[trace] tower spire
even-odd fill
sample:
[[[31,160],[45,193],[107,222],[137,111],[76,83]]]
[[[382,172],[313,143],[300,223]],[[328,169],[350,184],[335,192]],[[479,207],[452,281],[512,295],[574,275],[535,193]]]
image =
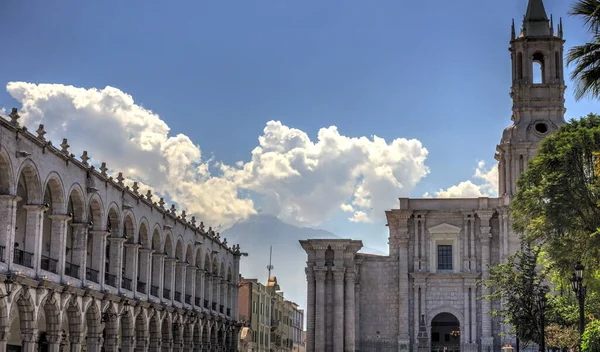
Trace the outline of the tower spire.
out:
[[[529,0],[526,14],[524,18],[523,25],[523,34],[528,37],[541,36],[547,36],[551,35],[550,22],[548,17],[542,0]]]

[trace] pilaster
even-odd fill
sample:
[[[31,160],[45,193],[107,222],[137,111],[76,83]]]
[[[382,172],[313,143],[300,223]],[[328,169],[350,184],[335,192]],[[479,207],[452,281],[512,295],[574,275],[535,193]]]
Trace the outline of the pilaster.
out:
[[[315,286],[315,276],[313,270],[313,266],[309,266],[305,270],[306,275],[307,279],[307,329],[306,348],[306,352],[315,352],[314,348],[315,338],[315,311],[316,307],[315,302],[316,287]]]
[[[354,267],[346,269],[345,284],[345,310],[344,314],[345,344],[344,352],[355,352],[355,347],[356,334],[355,331],[356,326],[355,323],[355,278]]]
[[[48,215],[51,220],[51,231],[50,258],[57,260],[57,274],[64,279],[65,255],[64,253],[66,245],[67,229],[67,222],[72,218],[67,215],[56,215]]]
[[[17,203],[21,198],[15,195],[0,195],[0,218],[4,220],[0,224],[0,246],[4,246],[4,252],[1,260],[11,266],[12,266],[14,252],[11,249],[14,242],[16,225],[16,217]],[[4,341],[4,349],[6,345]],[[2,345],[1,341],[0,345]]]
[[[325,351],[325,332],[326,328],[325,323],[325,282],[327,271],[327,267],[317,267],[313,268],[315,277],[316,290],[315,307],[315,345],[314,352]]]
[[[481,252],[482,256],[481,261],[482,283],[481,288],[483,297],[489,295],[490,290],[485,286],[489,277],[490,251],[491,227],[490,220],[493,215],[493,211],[478,211],[478,215],[480,219],[480,230]],[[481,299],[481,330],[482,334],[481,339],[482,351],[487,352],[491,350],[493,343],[491,317],[490,313],[491,307],[490,301],[486,299]]]
[[[345,267],[332,267],[334,283],[334,299],[333,301],[334,309],[333,317],[334,321],[333,352],[344,352],[344,328],[345,324],[344,319],[344,287]]]
[[[40,265],[42,244],[43,216],[47,208],[42,205],[23,205],[23,208],[27,211],[26,230],[24,242],[19,249],[33,253],[32,263],[32,267],[39,276],[40,274]]]
[[[88,225],[84,223],[70,223],[73,230],[72,237],[72,249],[73,253],[72,257],[73,262],[72,264],[80,266],[77,274],[79,279],[85,278],[86,268],[87,265],[86,260],[88,229]]]

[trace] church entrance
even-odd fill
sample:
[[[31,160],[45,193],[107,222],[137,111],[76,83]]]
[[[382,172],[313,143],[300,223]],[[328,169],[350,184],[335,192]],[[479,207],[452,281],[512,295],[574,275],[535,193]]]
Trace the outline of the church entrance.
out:
[[[449,313],[440,313],[433,318],[431,325],[431,330],[430,334],[431,338],[431,352],[460,352],[460,325],[458,319],[453,315]]]

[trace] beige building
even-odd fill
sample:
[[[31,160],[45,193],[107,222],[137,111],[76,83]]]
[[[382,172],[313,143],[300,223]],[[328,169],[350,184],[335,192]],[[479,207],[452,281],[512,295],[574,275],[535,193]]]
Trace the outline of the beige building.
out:
[[[245,327],[247,332],[238,344],[240,352],[292,352],[305,351],[305,343],[303,337],[303,331],[304,311],[295,303],[285,299],[284,294],[281,290],[276,277],[271,276],[265,287],[255,279],[241,279],[239,295],[239,309],[240,319]]]
[[[386,212],[389,235],[389,256],[377,256],[358,253],[362,246],[361,241],[345,240],[306,240],[300,242],[308,255],[306,272],[308,281],[307,352],[396,351],[499,351],[504,343],[512,341],[501,333],[508,329],[490,315],[490,311],[501,303],[480,299],[489,291],[477,283],[489,277],[488,266],[504,262],[508,256],[519,248],[519,238],[511,231],[508,207],[516,192],[517,178],[535,155],[540,142],[564,123],[564,101],[563,38],[562,23],[556,28],[548,17],[541,0],[530,0],[520,33],[512,25],[509,56],[512,63],[512,83],[511,96],[513,100],[512,125],[504,130],[494,156],[499,162],[499,198],[449,199],[400,199],[398,208]]]
[[[69,148],[67,138],[55,145],[46,139],[43,124],[33,133],[20,125],[18,112],[14,108],[8,119],[0,117],[0,282],[0,350],[33,352],[37,350],[104,351],[211,351],[236,348],[238,326],[238,276],[241,253],[239,246],[230,246],[216,233],[182,211],[166,207],[164,201],[140,189],[137,183],[126,185],[121,172],[115,178],[108,176],[105,163],[98,170],[90,164],[87,151],[77,159]]]

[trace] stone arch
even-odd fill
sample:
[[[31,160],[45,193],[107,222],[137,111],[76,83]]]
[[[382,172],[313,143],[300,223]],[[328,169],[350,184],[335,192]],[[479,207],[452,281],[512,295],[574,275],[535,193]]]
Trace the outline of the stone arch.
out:
[[[87,217],[88,221],[92,223],[92,228],[95,230],[104,230],[104,213],[103,209],[104,209],[103,203],[101,197],[97,194],[92,194],[92,196],[90,197]]]
[[[167,256],[168,257],[174,257],[173,247],[172,238],[172,234],[169,232],[167,232],[165,238],[164,248],[164,252]]]
[[[114,235],[121,235],[121,215],[115,203],[113,203],[109,206],[106,221],[106,230],[110,232]]]
[[[7,301],[8,297],[3,297],[5,298],[0,299],[0,331],[5,331],[9,326],[9,307],[7,303]]]
[[[85,321],[87,325],[88,339],[90,335],[97,335],[101,333],[101,310],[98,305],[98,302],[94,300],[91,300],[85,309]]]
[[[193,327],[193,342],[195,347],[197,346],[201,346],[202,340],[202,333],[201,324],[200,320],[196,320],[196,321]]]
[[[208,252],[206,253],[205,254],[204,263],[204,267],[205,271],[207,271],[211,270],[211,262],[209,252]]]
[[[134,240],[137,238],[135,224],[136,224],[135,219],[133,212],[129,211],[128,210],[124,217],[123,230],[123,237],[129,239]]]
[[[139,229],[137,239],[137,243],[139,243],[143,248],[152,249],[151,244],[149,240],[149,235],[148,228],[149,228],[147,219],[145,217],[143,218],[142,218],[139,224]]]
[[[70,213],[72,217],[74,222],[80,223],[84,222],[86,217],[85,210],[85,202],[84,193],[79,184],[75,184],[71,186],[69,192],[69,196],[67,202],[67,213]]]
[[[141,347],[146,345],[148,338],[148,325],[145,313],[142,309],[137,315],[135,321],[135,331],[136,345]]]
[[[156,253],[160,253],[162,251],[161,240],[161,234],[160,230],[158,226],[155,226],[154,230],[153,230],[151,247]]]
[[[46,212],[50,215],[59,214],[66,214],[65,201],[65,195],[63,183],[61,178],[56,172],[52,172],[46,179],[43,191],[44,196],[43,203],[50,205],[49,211]]]
[[[35,318],[35,305],[32,298],[27,289],[22,289],[15,295],[18,296],[16,303],[19,315],[19,322],[21,334],[28,333],[33,333],[36,328],[37,330],[37,322]]]
[[[451,314],[455,316],[459,322],[460,326],[464,326],[464,318],[462,313],[457,309],[451,306],[439,306],[429,310],[427,314],[426,320],[427,327],[431,327],[432,320],[438,315],[442,313],[447,313]]]
[[[194,264],[193,247],[191,243],[188,243],[186,252],[185,259],[184,261],[188,263],[189,264]]]
[[[61,314],[61,310],[53,294],[49,293],[43,300],[41,305],[42,309],[39,309],[37,313],[38,317],[37,321],[40,322],[40,315],[44,313],[46,325],[46,330],[47,334],[53,336],[58,336],[62,334],[60,332],[62,323]]]
[[[151,339],[160,341],[161,328],[160,321],[158,315],[159,313],[155,310],[150,319],[149,326],[149,334]]]
[[[78,336],[84,332],[84,323],[82,313],[78,300],[73,298],[68,305],[66,312],[69,330],[69,334],[73,336]]]
[[[432,350],[440,350],[440,349],[453,351],[460,348],[461,340],[461,325],[459,319],[453,314],[446,312],[442,312],[435,315],[431,318],[431,322],[428,328]],[[462,336],[463,340],[466,336]]]
[[[172,327],[171,318],[169,314],[166,314],[163,318],[162,322],[161,327],[162,338],[163,344],[170,344],[172,341]]]
[[[202,268],[202,250],[199,246],[196,251],[195,259],[194,264],[197,268]]]
[[[14,188],[13,184],[14,184],[12,176],[12,165],[11,160],[8,155],[4,152],[4,148],[0,148],[0,195],[9,195]]]
[[[183,242],[181,238],[180,237],[177,241],[175,253],[175,257],[177,260],[184,261],[183,244]]]
[[[23,162],[20,169],[18,173],[18,179],[20,184],[22,179],[23,181],[28,201],[29,202],[25,204],[41,204],[42,198],[42,191],[40,179],[38,171],[36,166],[29,158]]]

